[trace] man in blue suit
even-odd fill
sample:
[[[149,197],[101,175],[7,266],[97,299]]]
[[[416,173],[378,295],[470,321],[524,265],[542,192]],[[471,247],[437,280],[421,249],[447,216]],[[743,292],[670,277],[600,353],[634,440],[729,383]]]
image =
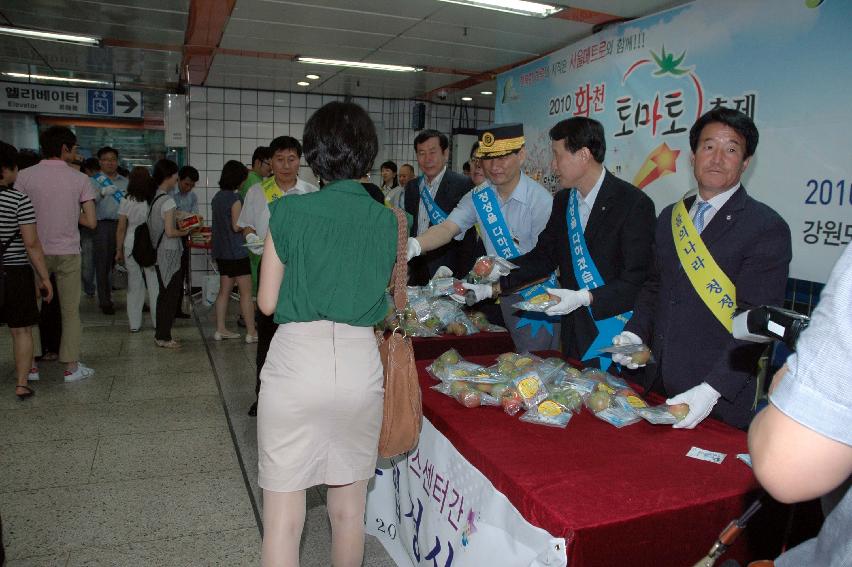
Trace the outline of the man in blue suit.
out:
[[[645,386],[669,395],[668,404],[688,403],[690,413],[673,427],[691,429],[711,414],[738,428],[747,428],[754,414],[757,362],[764,346],[732,338],[731,322],[734,312],[766,304],[782,305],[792,252],[789,226],[773,209],[749,196],[740,180],[750,163],[758,142],[758,131],[749,116],[731,109],[719,108],[702,115],[690,130],[693,170],[698,186],[697,195],[690,195],[663,210],[657,221],[655,270],[638,297],[634,313],[623,332],[612,340],[616,344],[649,344],[656,361],[645,370]],[[612,358],[630,368],[638,367],[626,357],[617,355]]]

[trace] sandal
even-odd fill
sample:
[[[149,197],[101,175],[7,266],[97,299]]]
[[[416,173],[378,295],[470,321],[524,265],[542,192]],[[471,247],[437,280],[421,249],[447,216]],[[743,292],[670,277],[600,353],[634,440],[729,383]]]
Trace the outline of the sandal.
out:
[[[181,348],[181,344],[173,340],[166,341],[162,340],[155,340],[156,345],[159,347],[169,349],[177,349]]]
[[[25,385],[16,385],[16,394],[19,400],[24,400],[34,395],[34,390]],[[18,393],[18,389],[22,389],[26,391],[23,395]]]

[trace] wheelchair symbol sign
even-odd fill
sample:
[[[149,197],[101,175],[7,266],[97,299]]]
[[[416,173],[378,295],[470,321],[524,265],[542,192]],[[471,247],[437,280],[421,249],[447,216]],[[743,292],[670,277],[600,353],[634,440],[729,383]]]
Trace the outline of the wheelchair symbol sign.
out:
[[[87,89],[87,109],[89,114],[100,115],[106,115],[111,116],[113,113],[113,91],[107,90]]]

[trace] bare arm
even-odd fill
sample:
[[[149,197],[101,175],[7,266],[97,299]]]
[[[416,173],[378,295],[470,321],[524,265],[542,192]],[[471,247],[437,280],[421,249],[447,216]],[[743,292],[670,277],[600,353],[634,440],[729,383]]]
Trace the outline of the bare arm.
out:
[[[257,297],[257,303],[260,310],[266,315],[273,315],[278,301],[280,287],[283,280],[285,266],[280,260],[271,237],[271,234],[267,234],[264,244],[263,260],[261,264],[260,284]]]
[[[422,252],[425,253],[445,245],[461,232],[459,227],[452,221],[447,220],[437,225],[432,226],[417,239],[421,246]]]
[[[45,301],[50,302],[53,296],[53,290],[49,278],[49,274],[46,265],[42,247],[37,232],[37,225],[34,223],[20,225],[21,236],[28,255],[38,277],[38,285],[40,289],[46,290]]]
[[[233,232],[238,233],[242,232],[245,234],[244,230],[252,230],[250,229],[245,229],[239,226],[238,222],[239,218],[242,208],[242,203],[238,200],[233,203],[231,211],[231,227]]]
[[[82,210],[79,220],[79,224],[90,229],[95,229],[97,225],[95,202],[92,200],[83,202],[81,206]]]
[[[750,426],[748,438],[755,474],[759,481],[774,498],[785,503],[805,501],[825,494],[838,486],[852,474],[852,447],[826,437],[792,419],[771,404],[757,415]],[[787,369],[784,365],[773,380],[773,388],[782,380]]]
[[[165,213],[164,222],[165,235],[171,238],[181,238],[189,234],[189,230],[181,230],[176,227],[176,220],[175,213],[176,209],[170,209]]]
[[[115,261],[121,263],[124,259],[124,243],[126,235],[128,223],[127,215],[119,214],[116,232],[116,248]]]

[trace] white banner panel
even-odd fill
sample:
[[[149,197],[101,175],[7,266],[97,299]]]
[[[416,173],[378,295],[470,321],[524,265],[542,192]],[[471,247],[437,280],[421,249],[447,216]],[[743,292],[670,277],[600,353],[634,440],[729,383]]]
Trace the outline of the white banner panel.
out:
[[[527,145],[527,173],[555,190],[549,164],[552,157],[548,130],[560,120],[574,116],[588,116],[603,123],[607,138],[606,166],[618,176],[643,189],[655,202],[657,213],[697,185],[692,173],[689,129],[699,115],[717,106],[736,108],[752,116],[761,134],[758,148],[743,181],[750,195],[774,208],[788,223],[792,232],[793,254],[790,277],[825,282],[844,245],[852,241],[852,185],[849,133],[852,109],[847,100],[852,84],[850,69],[852,2],[799,0],[701,0],[654,15],[618,25],[499,76],[495,119],[499,122],[524,122]]]
[[[137,119],[143,117],[142,93],[138,91],[128,91],[93,88],[82,88],[36,84],[0,82],[0,110],[4,110],[46,114],[89,116],[111,118],[132,118]]]
[[[528,523],[502,493],[498,492],[487,478],[464,458],[443,435],[425,417],[418,447],[406,457],[380,461],[376,476],[367,494],[366,532],[376,536],[399,566],[481,567],[495,565],[510,565],[514,567],[565,567],[567,563],[564,539],[553,537],[545,531]]]

